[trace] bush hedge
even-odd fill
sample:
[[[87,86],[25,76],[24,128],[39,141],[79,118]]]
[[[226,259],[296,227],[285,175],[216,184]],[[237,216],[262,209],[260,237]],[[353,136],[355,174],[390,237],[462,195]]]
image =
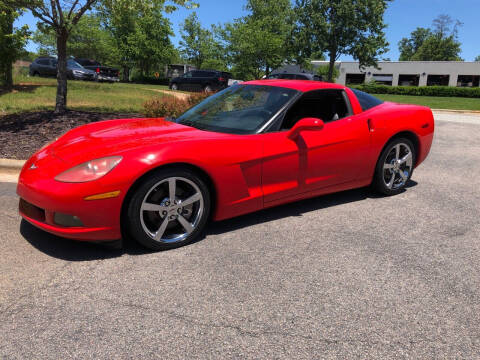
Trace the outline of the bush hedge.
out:
[[[150,117],[154,118],[161,117],[173,117],[177,118],[189,109],[195,105],[199,103],[209,96],[208,94],[204,93],[192,93],[188,98],[184,99],[169,95],[165,95],[160,98],[155,98],[148,101],[144,103],[144,113],[146,117]]]
[[[444,97],[455,97],[476,98],[480,98],[480,88],[465,88],[459,87],[437,86],[424,86],[420,87],[408,86],[391,86],[372,84],[363,84],[359,85],[352,85],[350,87],[372,94],[385,94],[402,95],[421,96]]]

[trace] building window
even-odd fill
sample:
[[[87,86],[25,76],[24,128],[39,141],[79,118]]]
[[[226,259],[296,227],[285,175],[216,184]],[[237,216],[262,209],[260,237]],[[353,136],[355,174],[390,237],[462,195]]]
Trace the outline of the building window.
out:
[[[365,73],[355,74],[348,74],[347,72],[346,77],[346,85],[355,84],[363,84],[365,81],[365,77],[366,77]]]
[[[417,75],[399,75],[399,86],[419,86],[419,83],[420,75],[416,74]]]
[[[449,84],[450,75],[428,75],[427,80],[427,86],[448,86]]]
[[[457,83],[457,87],[479,87],[480,85],[480,76],[478,75],[459,75],[458,78]]]
[[[393,75],[391,74],[374,74],[372,78],[373,78],[373,80],[379,84],[384,85],[392,86],[393,80]]]

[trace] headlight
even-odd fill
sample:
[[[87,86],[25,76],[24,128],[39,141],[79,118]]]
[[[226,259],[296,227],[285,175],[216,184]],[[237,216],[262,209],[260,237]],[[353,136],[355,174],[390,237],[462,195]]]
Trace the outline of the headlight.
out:
[[[73,70],[73,73],[76,75],[82,75],[85,73],[83,71],[79,70]]]
[[[58,175],[55,180],[62,182],[73,183],[79,183],[93,181],[99,179],[107,174],[117,166],[121,162],[122,158],[121,156],[110,156],[112,157],[107,157],[89,161],[74,167]]]

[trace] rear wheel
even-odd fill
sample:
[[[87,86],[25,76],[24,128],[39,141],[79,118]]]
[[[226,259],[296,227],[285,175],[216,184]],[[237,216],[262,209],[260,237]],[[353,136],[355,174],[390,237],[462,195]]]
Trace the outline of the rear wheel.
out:
[[[376,167],[375,176],[373,184],[375,189],[379,192],[386,195],[395,195],[403,191],[407,183],[410,179],[412,175],[416,157],[414,147],[411,141],[405,138],[397,138],[389,142],[381,154]]]
[[[197,238],[204,228],[210,212],[210,196],[208,188],[200,177],[188,170],[180,169],[176,170],[161,170],[153,174],[141,184],[132,197],[128,209],[128,225],[130,232],[134,239],[147,248],[154,250],[165,250],[185,245]]]
[[[204,90],[205,93],[211,93],[212,91],[212,87],[210,85],[206,85],[203,90]]]

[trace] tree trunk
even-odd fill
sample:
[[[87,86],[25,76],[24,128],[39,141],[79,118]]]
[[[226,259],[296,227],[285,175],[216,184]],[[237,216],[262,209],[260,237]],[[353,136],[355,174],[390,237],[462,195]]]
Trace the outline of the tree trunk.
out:
[[[6,48],[9,49],[12,45],[13,26],[14,18],[13,14],[13,10],[7,6],[5,10],[6,16],[6,22],[4,25],[3,29],[0,29],[0,34],[3,33],[7,40]],[[4,66],[0,66],[0,72],[3,71],[2,78],[0,81],[0,83],[3,82],[6,89],[10,91],[13,87],[13,68],[12,63],[8,55],[6,60],[2,61],[3,65]]]
[[[5,66],[5,85],[8,90],[11,90],[13,87],[13,68],[12,63],[10,60]],[[7,30],[6,34],[12,36],[13,34],[13,25],[14,19],[13,12],[12,10],[8,10],[7,6],[8,18]]]
[[[129,70],[128,66],[123,66],[123,81],[125,82],[129,82]]]
[[[67,109],[67,54],[67,47],[68,33],[65,28],[59,28],[57,31],[57,54],[58,58],[57,71],[57,89],[56,102],[55,113],[64,113]]]
[[[336,58],[336,51],[331,50],[329,53],[329,63],[328,78],[328,82],[334,82],[333,79],[334,70]]]
[[[9,62],[9,63],[5,65],[5,86],[7,90],[9,90],[13,89],[13,68],[12,63]]]

